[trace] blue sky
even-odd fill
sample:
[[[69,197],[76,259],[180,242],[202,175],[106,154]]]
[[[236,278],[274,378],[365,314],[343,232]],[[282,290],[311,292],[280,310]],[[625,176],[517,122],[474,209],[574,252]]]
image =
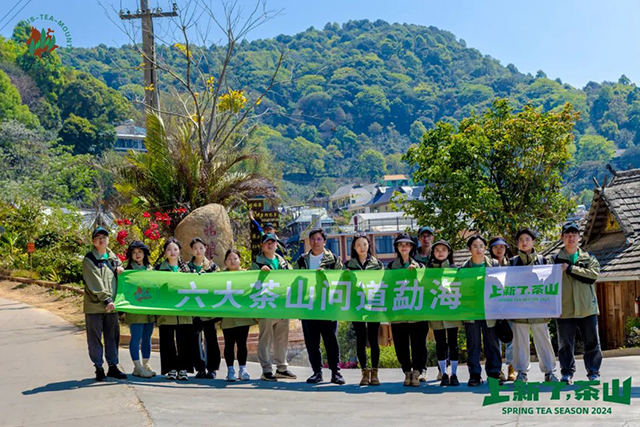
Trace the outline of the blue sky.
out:
[[[522,72],[535,74],[540,68],[551,78],[558,78],[580,88],[590,81],[616,81],[623,73],[634,82],[640,82],[640,25],[634,25],[634,18],[640,17],[640,2],[629,0],[594,1],[556,0],[521,1],[483,0],[398,0],[388,1],[325,0],[317,1],[295,0],[268,0],[268,9],[282,10],[279,16],[255,30],[249,35],[250,39],[271,37],[281,34],[294,34],[310,27],[322,28],[328,22],[344,23],[349,20],[365,19],[433,26],[449,31],[466,41],[467,45],[497,59],[504,65],[512,63]],[[103,7],[93,0],[0,0],[1,36],[10,36],[14,25],[20,20],[45,14],[53,15],[55,19],[64,21],[71,33],[73,46],[120,45],[129,40],[105,15]],[[102,0],[102,4],[110,10],[111,19],[120,21],[111,8],[119,10],[121,6],[133,10],[137,8],[138,0]],[[149,0],[151,7],[161,6],[166,10],[171,9],[168,0]],[[238,0],[239,4],[249,8],[256,3],[246,0]],[[220,0],[212,0],[215,6],[220,5]],[[179,6],[187,1],[177,0]]]

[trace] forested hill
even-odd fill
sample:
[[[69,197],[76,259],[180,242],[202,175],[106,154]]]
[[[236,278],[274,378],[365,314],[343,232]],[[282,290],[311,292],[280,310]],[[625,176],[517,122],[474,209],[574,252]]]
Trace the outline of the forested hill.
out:
[[[277,59],[279,48],[286,47],[286,60],[276,85],[262,106],[270,112],[262,118],[267,126],[260,130],[270,149],[281,163],[285,177],[295,180],[303,176],[315,179],[323,177],[338,178],[364,176],[374,179],[384,171],[401,172],[407,168],[400,161],[400,156],[411,143],[417,142],[424,131],[440,120],[457,121],[473,112],[482,112],[495,97],[509,97],[516,109],[529,102],[548,110],[570,102],[581,114],[582,119],[576,127],[576,165],[571,172],[578,177],[570,180],[576,191],[591,185],[589,173],[600,170],[615,154],[615,149],[625,149],[640,145],[640,89],[623,75],[618,82],[590,83],[581,89],[563,83],[560,79],[549,80],[541,70],[534,76],[522,73],[512,64],[504,66],[498,61],[468,46],[451,33],[433,27],[362,20],[342,24],[327,24],[321,31],[313,28],[295,35],[281,35],[275,38],[241,43],[233,63],[233,73],[239,88],[250,91],[264,88]],[[102,45],[94,48],[75,48],[59,53],[64,64],[91,74],[131,99],[143,95],[143,73],[137,68],[141,58],[130,46],[115,48]],[[185,61],[176,48],[159,45],[157,53],[176,68]],[[631,149],[615,161],[619,167],[640,166],[636,149]],[[160,90],[167,90],[172,83],[168,75],[160,76]]]

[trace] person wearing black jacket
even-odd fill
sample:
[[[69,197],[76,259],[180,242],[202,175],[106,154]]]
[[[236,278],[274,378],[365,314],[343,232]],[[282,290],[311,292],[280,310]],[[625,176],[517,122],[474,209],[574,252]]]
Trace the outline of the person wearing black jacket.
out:
[[[337,336],[338,322],[329,320],[302,320],[303,335],[313,373],[307,380],[307,383],[319,383],[323,381],[322,368],[322,353],[320,347],[320,339],[324,340],[329,366],[332,372],[331,382],[340,385],[345,384],[345,380],[341,374],[339,365],[340,351]],[[297,269],[322,270],[339,270],[343,268],[341,259],[325,248],[326,242],[326,232],[321,228],[316,228],[309,232],[310,251],[299,258],[293,267]]]

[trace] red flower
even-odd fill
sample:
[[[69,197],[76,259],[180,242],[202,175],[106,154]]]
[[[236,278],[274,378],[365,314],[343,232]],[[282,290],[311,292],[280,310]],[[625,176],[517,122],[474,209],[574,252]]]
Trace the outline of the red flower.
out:
[[[152,215],[148,212],[146,210],[143,214],[143,217],[146,218],[150,218],[151,216]]]
[[[122,222],[126,225],[131,225],[131,221],[127,219],[124,219]]]
[[[125,254],[117,254],[118,258],[123,262],[127,259]]]
[[[126,238],[128,237],[128,233],[126,230],[122,230],[117,233],[117,237],[116,238],[118,242],[121,246],[124,246],[126,243]]]
[[[123,221],[119,219],[117,219],[116,222],[118,226],[121,226],[123,223]]]
[[[158,224],[155,222],[151,221],[149,227],[150,230],[157,230],[158,228]]]
[[[183,214],[187,212],[187,209],[185,208],[178,208],[178,212],[179,214]]]
[[[163,216],[164,215],[160,212],[156,212],[155,215],[155,219],[158,220],[162,220]]]
[[[157,230],[149,228],[144,233],[145,237],[146,237],[151,240],[157,240],[161,237],[159,232]]]

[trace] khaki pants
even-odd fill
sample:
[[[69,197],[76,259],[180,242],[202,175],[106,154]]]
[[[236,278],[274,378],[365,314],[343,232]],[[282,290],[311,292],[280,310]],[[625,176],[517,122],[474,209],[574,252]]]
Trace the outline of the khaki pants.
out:
[[[530,324],[513,322],[511,325],[513,330],[513,365],[516,372],[528,372],[530,368],[530,344],[529,327],[532,330],[534,343],[538,357],[540,370],[545,374],[553,372],[556,367],[555,355],[548,330],[547,323]]]
[[[278,371],[285,371],[288,369],[287,354],[289,335],[289,319],[258,319],[259,328],[258,357],[264,373],[272,373],[272,364],[275,363]]]

